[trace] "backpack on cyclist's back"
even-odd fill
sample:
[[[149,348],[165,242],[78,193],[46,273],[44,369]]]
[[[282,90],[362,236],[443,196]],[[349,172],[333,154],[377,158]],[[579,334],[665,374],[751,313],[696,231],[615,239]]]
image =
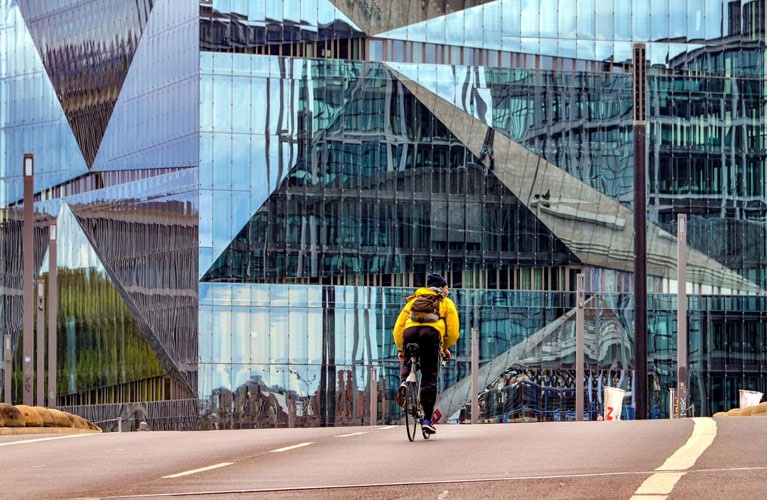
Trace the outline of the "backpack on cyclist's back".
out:
[[[440,302],[443,297],[442,293],[439,292],[435,294],[426,294],[416,295],[410,307],[410,319],[416,322],[425,323],[435,322],[440,320],[439,310]]]

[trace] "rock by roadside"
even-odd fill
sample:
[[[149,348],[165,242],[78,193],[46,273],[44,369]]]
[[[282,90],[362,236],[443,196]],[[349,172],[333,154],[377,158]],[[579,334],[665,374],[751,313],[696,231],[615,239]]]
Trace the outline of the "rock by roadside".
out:
[[[28,433],[69,432],[102,432],[101,428],[80,416],[52,408],[23,405],[13,405],[6,403],[0,403],[0,434],[9,433],[19,434]]]
[[[713,417],[734,417],[757,416],[767,416],[767,402],[763,402],[756,405],[743,408],[734,408],[724,412],[718,412],[713,415]]]

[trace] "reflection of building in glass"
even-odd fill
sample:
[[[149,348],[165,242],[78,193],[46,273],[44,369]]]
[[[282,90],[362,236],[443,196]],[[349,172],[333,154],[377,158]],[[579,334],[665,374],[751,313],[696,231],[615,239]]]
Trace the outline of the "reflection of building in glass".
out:
[[[633,272],[633,42],[647,44],[648,286],[649,416],[667,415],[668,388],[676,386],[676,219],[680,212],[688,216],[688,352],[691,402],[700,415],[736,406],[739,389],[767,390],[767,297],[767,190],[765,133],[764,1],[666,2],[519,1],[353,2],[340,0],[239,2],[229,10],[206,0],[155,0],[115,6],[103,0],[65,8],[34,1],[0,0],[0,281],[2,329],[13,339],[10,399],[19,400],[22,326],[21,225],[23,153],[35,154],[35,258],[39,279],[48,279],[47,225],[58,223],[58,404],[105,425],[140,414],[154,429],[345,425],[396,420],[397,361],[390,331],[404,298],[432,271],[447,276],[464,325],[454,360],[440,375],[444,391],[438,405],[448,419],[457,420],[469,399],[470,329],[479,330],[483,419],[570,419],[573,409],[575,276],[584,272],[589,296],[586,355],[590,411],[599,413],[598,383],[626,388],[628,409],[634,385]],[[92,20],[85,35],[77,19]]]

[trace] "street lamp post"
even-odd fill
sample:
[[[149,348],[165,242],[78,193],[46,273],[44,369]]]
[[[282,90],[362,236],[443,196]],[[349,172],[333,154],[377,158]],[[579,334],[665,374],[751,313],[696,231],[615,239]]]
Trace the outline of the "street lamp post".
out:
[[[50,227],[49,240],[49,268],[48,291],[48,398],[47,402],[49,408],[55,408],[57,404],[57,317],[58,311],[57,306],[58,302],[57,279],[57,226],[54,222]]]
[[[684,416],[683,414],[686,409],[688,387],[687,382],[687,350],[688,346],[687,317],[686,270],[687,259],[686,228],[686,214],[678,214],[677,245],[677,264],[678,268],[677,291],[678,304],[677,311],[677,390],[677,395],[682,409],[679,416]]]
[[[585,305],[585,279],[583,273],[577,273],[577,290],[576,295],[577,299],[576,310],[576,367],[575,365],[576,386],[575,419],[579,421],[584,420],[584,397],[585,359],[585,313],[584,309]]]
[[[23,266],[23,331],[22,348],[23,404],[32,406],[33,402],[33,380],[34,372],[32,359],[34,350],[34,160],[32,154],[24,154],[23,201],[23,219],[22,242]]]
[[[646,191],[646,99],[645,95],[646,77],[646,48],[644,43],[634,43],[633,48],[634,110],[633,133],[634,158],[634,282],[635,317],[634,322],[635,327],[634,350],[636,373],[635,399],[636,403],[636,419],[645,419],[647,414],[647,292]]]

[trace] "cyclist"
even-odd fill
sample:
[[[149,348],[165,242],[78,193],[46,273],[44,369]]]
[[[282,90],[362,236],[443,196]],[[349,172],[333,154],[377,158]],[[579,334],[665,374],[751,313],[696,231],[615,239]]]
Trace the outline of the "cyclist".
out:
[[[437,394],[437,384],[440,353],[448,361],[451,356],[449,349],[458,341],[460,325],[458,313],[454,302],[448,297],[449,288],[446,280],[440,274],[428,274],[425,287],[418,288],[413,295],[407,297],[407,302],[401,311],[395,324],[393,332],[394,340],[399,352],[398,357],[401,362],[400,373],[401,384],[398,390],[396,401],[400,406],[404,406],[406,387],[405,380],[409,374],[410,366],[406,361],[403,352],[404,346],[410,343],[419,344],[421,378],[421,386],[420,397],[425,417],[421,423],[423,431],[433,434],[437,432],[431,421]],[[425,320],[414,319],[411,315],[411,308],[416,298],[422,295],[438,295],[442,298],[437,301],[438,313]]]

